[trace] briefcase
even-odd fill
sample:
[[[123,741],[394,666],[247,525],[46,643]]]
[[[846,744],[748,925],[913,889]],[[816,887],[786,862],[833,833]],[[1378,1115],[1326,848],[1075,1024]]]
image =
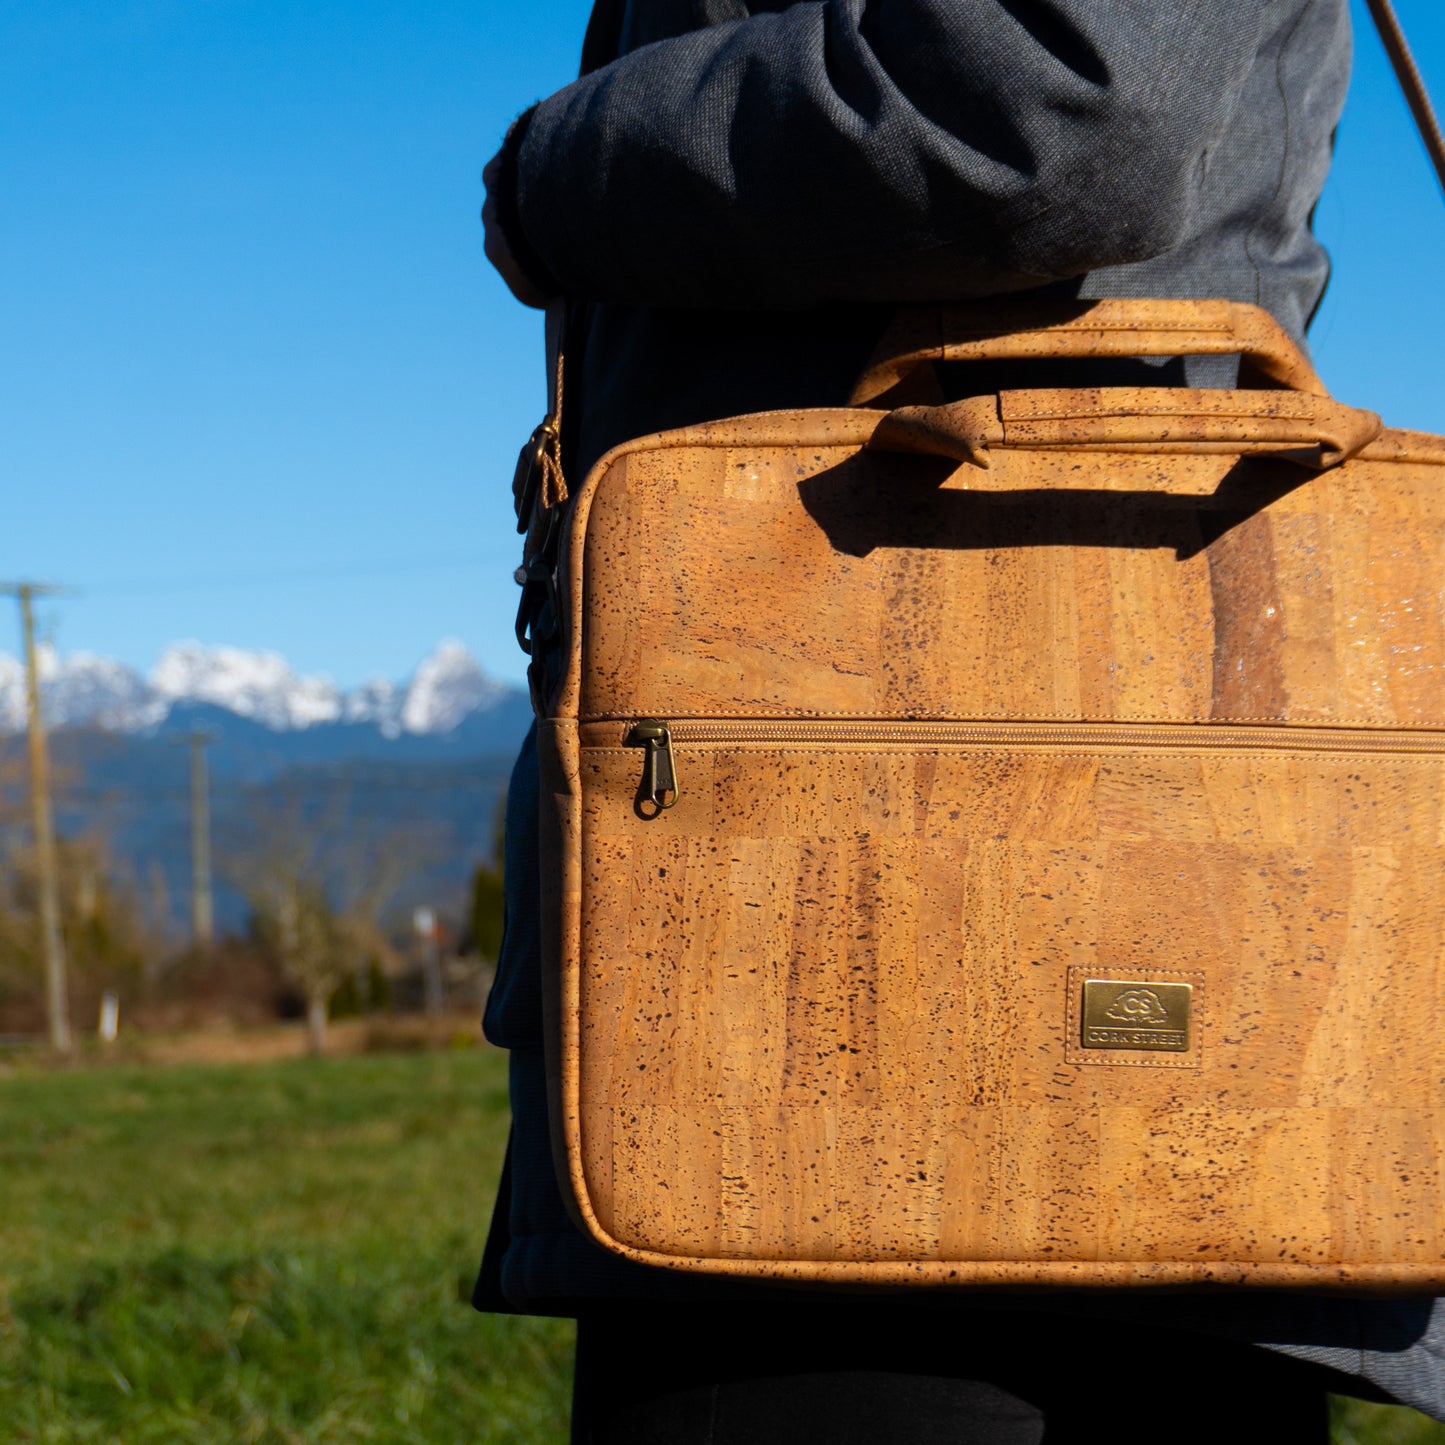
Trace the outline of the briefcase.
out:
[[[546,968],[554,1146],[578,1221],[601,1245],[641,1263],[709,1274],[862,1287],[1254,1286],[1445,1291],[1445,443],[1332,401],[1298,349],[1262,310],[1224,302],[1103,302],[1015,312],[997,304],[907,314],[845,408],[760,414],[644,437],[606,454],[554,516],[560,675],[539,681]],[[936,362],[1240,354],[1241,389],[1033,388],[938,401],[928,378]]]

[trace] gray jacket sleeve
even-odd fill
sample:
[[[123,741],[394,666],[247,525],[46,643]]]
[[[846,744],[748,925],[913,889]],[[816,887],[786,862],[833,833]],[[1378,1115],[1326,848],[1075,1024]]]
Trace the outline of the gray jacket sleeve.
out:
[[[808,0],[649,44],[576,81],[537,106],[518,157],[518,218],[532,247],[566,292],[578,299],[675,306],[790,306],[833,300],[939,299],[1000,293],[1163,254],[1184,236],[1200,175],[1249,70],[1260,36],[1264,0]]]

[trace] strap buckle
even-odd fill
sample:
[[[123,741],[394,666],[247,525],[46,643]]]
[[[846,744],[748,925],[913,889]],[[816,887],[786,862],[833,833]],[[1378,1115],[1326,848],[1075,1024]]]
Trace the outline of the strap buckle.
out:
[[[561,436],[555,416],[549,413],[535,429],[519,453],[512,486],[517,534],[525,534],[529,529],[532,512],[537,500],[546,468],[546,460],[549,449],[556,447]]]
[[[562,509],[555,505],[545,512],[545,526],[536,545],[525,550],[523,561],[513,574],[522,591],[514,624],[515,639],[524,654],[531,656],[537,644],[550,642],[560,630],[556,573],[556,556]],[[539,634],[536,626],[547,604],[551,606],[551,620],[545,634]]]

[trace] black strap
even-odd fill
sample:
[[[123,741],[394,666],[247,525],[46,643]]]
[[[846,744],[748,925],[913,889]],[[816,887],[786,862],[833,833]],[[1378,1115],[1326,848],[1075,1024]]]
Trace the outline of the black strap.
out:
[[[1445,190],[1445,140],[1418,68],[1411,53],[1390,0],[1366,0],[1376,26],[1441,185]]]

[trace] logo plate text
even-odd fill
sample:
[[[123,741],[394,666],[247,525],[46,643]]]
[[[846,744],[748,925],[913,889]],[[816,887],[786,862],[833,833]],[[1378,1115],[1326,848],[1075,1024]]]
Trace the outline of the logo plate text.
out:
[[[1189,1051],[1193,986],[1187,983],[1128,980],[1088,979],[1084,980],[1080,1046],[1086,1049],[1139,1050],[1183,1053]]]

